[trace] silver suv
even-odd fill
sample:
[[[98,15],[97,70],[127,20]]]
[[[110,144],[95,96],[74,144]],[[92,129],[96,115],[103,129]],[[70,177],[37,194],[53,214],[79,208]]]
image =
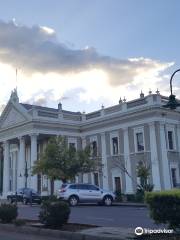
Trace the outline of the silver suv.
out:
[[[71,206],[75,206],[79,203],[83,203],[88,202],[88,203],[93,202],[97,202],[98,204],[102,204],[108,206],[112,205],[113,200],[115,200],[115,194],[112,192],[104,190],[94,185],[90,184],[62,184],[62,186],[58,193],[59,200],[60,199],[68,201]]]

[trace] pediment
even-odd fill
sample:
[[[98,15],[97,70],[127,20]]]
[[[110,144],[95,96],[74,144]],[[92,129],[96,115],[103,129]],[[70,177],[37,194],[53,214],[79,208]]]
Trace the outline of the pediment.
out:
[[[23,123],[23,122],[27,121],[27,119],[21,112],[16,109],[14,108],[16,107],[11,106],[8,110],[3,117],[2,121],[1,122],[1,128],[7,128],[7,127],[15,125],[19,123]]]

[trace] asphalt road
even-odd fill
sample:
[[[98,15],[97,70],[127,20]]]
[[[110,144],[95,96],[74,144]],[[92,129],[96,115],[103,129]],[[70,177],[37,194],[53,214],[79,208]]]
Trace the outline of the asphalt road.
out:
[[[103,206],[90,205],[81,205],[83,206],[72,207],[69,222],[73,223],[90,224],[99,226],[112,227],[127,227],[134,228],[140,226],[146,228],[157,228],[157,225],[155,225],[148,215],[149,213],[147,208],[143,207],[116,206],[107,207]],[[38,219],[38,216],[40,208],[39,206],[27,206],[21,205],[23,206],[19,206],[19,218],[34,219],[34,220]]]
[[[9,233],[7,232],[0,232],[0,239],[3,240],[47,240],[45,239],[49,240],[53,240],[56,238],[47,237],[43,236],[43,237],[38,235],[36,236],[37,235],[32,235],[20,233],[12,232],[14,233],[10,232]],[[58,240],[62,240],[64,239],[60,239]]]

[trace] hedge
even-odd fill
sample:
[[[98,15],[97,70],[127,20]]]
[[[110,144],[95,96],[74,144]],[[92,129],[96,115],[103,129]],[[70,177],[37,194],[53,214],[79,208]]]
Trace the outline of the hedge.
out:
[[[175,230],[180,229],[180,190],[176,189],[178,190],[173,190],[157,192],[146,192],[145,195],[145,201],[148,205],[150,210],[150,214],[151,218],[156,222],[154,223],[161,223],[168,224],[169,228],[173,228]]]
[[[0,207],[0,218],[3,224],[4,223],[10,223],[17,218],[18,215],[17,206],[13,204],[8,204],[4,203],[6,204],[1,204]]]
[[[66,224],[69,218],[70,212],[70,208],[68,203],[60,201],[54,201],[56,202],[48,201],[44,201],[41,207],[41,212],[40,210],[39,218],[40,222],[44,224],[48,227],[53,228],[59,228],[63,225]]]

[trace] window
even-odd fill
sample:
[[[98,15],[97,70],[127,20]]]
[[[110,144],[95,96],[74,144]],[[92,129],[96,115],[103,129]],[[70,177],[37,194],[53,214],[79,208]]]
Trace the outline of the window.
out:
[[[113,155],[117,155],[118,153],[118,137],[113,137],[112,140],[112,153]]]
[[[76,150],[76,144],[74,143],[69,143],[69,148]]]
[[[176,170],[176,168],[171,168],[172,184],[174,188],[175,187],[177,186]]]
[[[73,149],[77,150],[77,139],[73,138],[68,138],[68,147]]]
[[[92,143],[92,156],[95,157],[97,156],[97,143],[98,142],[94,141]]]
[[[138,132],[137,134],[136,132],[136,136],[137,150],[138,152],[143,151],[144,151],[144,143],[143,132]]]
[[[99,186],[99,178],[98,173],[94,173],[94,184],[98,186]]]
[[[169,150],[173,150],[174,149],[173,138],[173,131],[168,131],[168,142]]]

